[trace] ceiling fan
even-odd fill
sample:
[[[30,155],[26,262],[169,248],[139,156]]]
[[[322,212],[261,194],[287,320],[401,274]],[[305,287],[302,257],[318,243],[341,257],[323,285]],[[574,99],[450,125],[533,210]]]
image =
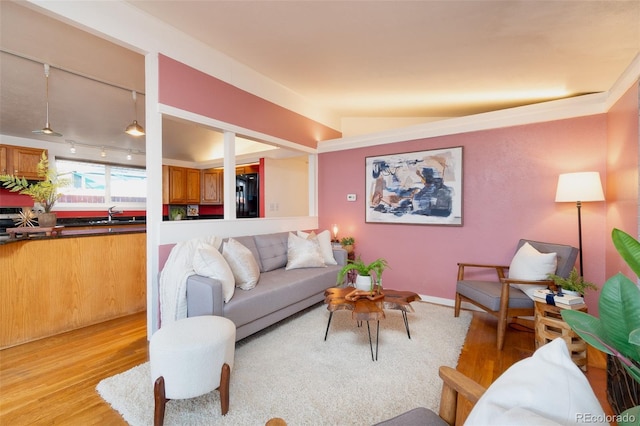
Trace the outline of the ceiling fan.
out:
[[[49,64],[44,64],[44,71],[46,82],[46,123],[44,129],[31,131],[35,134],[43,134],[45,135],[61,137],[63,134],[58,133],[51,129],[49,121],[49,78],[50,68]]]

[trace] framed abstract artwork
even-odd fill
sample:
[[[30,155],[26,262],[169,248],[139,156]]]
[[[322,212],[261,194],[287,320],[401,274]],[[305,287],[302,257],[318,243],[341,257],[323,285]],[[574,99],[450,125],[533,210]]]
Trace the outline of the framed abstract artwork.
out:
[[[462,178],[463,168],[462,147],[453,147],[440,149],[367,157],[365,166],[366,174],[366,210],[365,221],[372,223],[441,225],[462,226]]]

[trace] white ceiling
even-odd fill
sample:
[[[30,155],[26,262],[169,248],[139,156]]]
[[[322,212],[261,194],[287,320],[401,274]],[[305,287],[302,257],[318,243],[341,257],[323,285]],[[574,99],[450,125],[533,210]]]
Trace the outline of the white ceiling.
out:
[[[408,117],[429,121],[435,117],[461,116],[565,97],[609,90],[640,51],[640,1],[257,1],[131,1],[127,2],[188,34],[346,119]],[[30,131],[45,126],[43,65],[3,53],[9,51],[126,88],[144,92],[144,61],[142,56],[11,2],[1,1],[0,6],[0,86],[0,133],[38,139]],[[122,133],[134,116],[131,92],[93,82],[53,68],[50,80],[50,121],[53,129],[64,134],[62,139],[144,150],[144,142]],[[187,161],[207,161],[197,157],[202,149],[181,150],[180,146],[188,146],[184,139],[162,155]],[[138,96],[138,120],[144,124],[144,97]]]

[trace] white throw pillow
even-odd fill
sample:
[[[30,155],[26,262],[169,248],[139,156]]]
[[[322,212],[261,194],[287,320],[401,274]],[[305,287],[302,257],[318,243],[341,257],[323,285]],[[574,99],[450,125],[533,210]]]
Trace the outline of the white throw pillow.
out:
[[[320,250],[326,265],[336,265],[337,263],[334,257],[331,242],[331,236],[329,230],[325,230],[316,235],[320,246]],[[303,231],[297,231],[297,235],[302,238],[308,239],[311,234]]]
[[[223,245],[223,257],[228,262],[234,277],[236,286],[244,290],[251,290],[257,285],[260,275],[259,267],[255,258],[249,249],[237,241],[230,237]]]
[[[322,267],[326,267],[317,238],[310,238],[306,239],[298,236],[290,232],[288,236],[287,264],[285,268],[287,270],[302,268]]]
[[[548,279],[546,275],[555,273],[557,266],[557,255],[555,252],[551,253],[542,253],[537,250],[527,242],[516,252],[516,253],[510,264],[509,271],[509,278],[532,281]],[[543,286],[519,284],[513,284],[513,288],[518,288],[526,294],[532,299],[534,299],[533,294],[535,290],[547,288]]]
[[[229,265],[220,252],[215,248],[207,244],[200,244],[196,249],[193,260],[193,267],[196,274],[219,280],[222,285],[223,296],[226,304],[232,298],[235,288],[235,281],[233,273]]]
[[[514,364],[491,385],[475,405],[464,425],[492,425],[533,424],[537,425],[556,424],[566,425],[588,423],[592,425],[605,425],[605,414],[589,383],[584,374],[572,361],[565,342],[560,337],[538,349],[532,356]]]

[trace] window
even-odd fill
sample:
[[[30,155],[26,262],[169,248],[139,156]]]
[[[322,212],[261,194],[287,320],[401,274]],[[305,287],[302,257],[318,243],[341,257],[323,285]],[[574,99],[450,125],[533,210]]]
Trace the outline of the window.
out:
[[[106,208],[112,205],[135,207],[145,207],[147,178],[145,169],[97,163],[60,159],[56,159],[56,171],[61,179],[66,179],[70,184],[63,189],[63,195],[57,202],[58,207],[89,208],[93,207]]]

